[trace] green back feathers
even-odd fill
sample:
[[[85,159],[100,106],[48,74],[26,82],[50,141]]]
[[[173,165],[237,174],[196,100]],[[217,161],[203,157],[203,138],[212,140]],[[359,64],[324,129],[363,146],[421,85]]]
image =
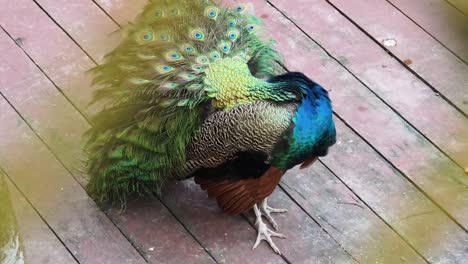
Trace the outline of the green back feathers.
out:
[[[91,70],[95,77],[94,82],[101,87],[96,93],[94,101],[103,103],[106,107],[93,119],[93,128],[88,133],[89,140],[87,146],[89,157],[88,171],[91,177],[88,188],[99,200],[116,199],[123,201],[129,194],[157,190],[169,178],[178,176],[178,169],[186,160],[186,148],[203,121],[205,108],[210,104],[221,109],[228,109],[235,105],[268,98],[273,95],[268,92],[269,84],[259,78],[269,77],[283,71],[280,55],[271,48],[272,43],[262,41],[257,35],[261,23],[259,19],[247,14],[245,5],[226,9],[209,0],[152,0],[134,22],[123,29],[124,39],[114,51],[107,55],[103,64]],[[291,95],[279,94],[273,100],[287,100]]]

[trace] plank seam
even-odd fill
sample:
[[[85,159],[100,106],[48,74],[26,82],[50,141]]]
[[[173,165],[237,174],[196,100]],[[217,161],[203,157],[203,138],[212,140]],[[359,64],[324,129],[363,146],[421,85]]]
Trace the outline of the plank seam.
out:
[[[403,15],[411,21],[416,25],[422,30],[430,36],[441,45],[450,52],[456,57],[466,64],[468,65],[468,62],[466,61],[448,47],[443,43],[440,41],[433,35],[419,24],[408,15],[399,8],[389,0],[384,0],[387,2],[396,9]]]
[[[22,51],[29,59],[39,70],[53,85],[59,92],[72,106],[86,121],[88,124],[92,124],[91,123],[87,116],[82,112],[80,110],[64,92],[50,77],[36,62],[27,52],[13,37],[4,27],[0,25],[0,27],[7,36],[14,42],[16,46],[22,50]]]
[[[21,114],[13,105],[4,94],[0,91],[0,95],[9,105],[17,114],[21,119],[28,127],[34,134],[39,140],[53,156],[57,162],[59,162],[61,165],[68,173],[78,184],[86,193],[88,193],[86,189],[80,182],[77,178],[62,161],[58,156],[49,146],[43,139],[33,128]],[[122,235],[135,249],[138,253],[140,253],[136,247],[135,246],[117,225],[111,218],[107,213],[100,208],[100,209],[117,229]],[[144,256],[140,254],[143,259],[147,262],[148,262]]]
[[[468,14],[466,13],[462,10],[449,1],[448,0],[444,0],[446,3],[454,8],[462,14],[467,17],[468,17]]]
[[[430,263],[428,259],[421,254],[402,234],[395,229],[384,219],[366,202],[350,187],[329,167],[320,159],[319,158],[319,162],[336,178],[350,191],[370,210],[382,221],[395,233],[412,249],[422,258],[428,263]]]
[[[308,211],[290,195],[285,189],[282,185],[285,184],[281,182],[278,186],[302,211],[312,219],[312,221],[316,223],[323,231],[325,233],[348,255],[357,263],[360,263],[347,249],[343,247],[343,245],[324,228]]]
[[[201,242],[189,229],[177,216],[163,201],[158,195],[154,194],[148,194],[151,198],[156,199],[160,200],[159,201],[168,211],[180,224],[187,232],[203,249],[213,260],[215,263],[219,264],[219,263],[213,255],[209,251]]]
[[[33,0],[33,1],[54,23],[55,24],[80,48],[94,63],[96,65],[98,65],[97,61],[76,41],[58,22],[35,0]]]
[[[0,173],[3,173],[10,182],[16,189],[31,207],[43,222],[49,229],[63,246],[75,261],[76,263],[80,263],[76,257],[59,236],[55,231],[44,218],[32,203],[16,184],[6,171],[0,166]]]
[[[332,7],[357,28],[362,32],[371,40],[376,44],[382,48],[387,54],[396,60],[405,68],[419,79],[424,83],[439,96],[444,99],[447,103],[453,107],[464,116],[468,117],[466,113],[456,105],[442,93],[439,91],[427,81],[418,73],[402,61],[398,56],[388,49],[381,43],[377,40],[369,33],[356,22],[354,21],[335,5],[328,0],[324,0]]]
[[[446,157],[454,163],[458,167],[464,171],[463,165],[454,160],[454,159],[430,139],[427,135],[422,132],[415,126],[404,117],[401,113],[388,103],[378,94],[374,91],[363,81],[333,55],[323,46],[315,40],[293,20],[286,15],[286,13],[281,10],[273,4],[268,0],[267,1],[270,5],[279,12],[289,21],[293,24],[309,39],[318,46],[330,57],[335,61],[350,74],[360,83],[370,91],[374,95],[385,105],[391,109],[395,114],[403,120],[405,124],[408,124],[411,128],[415,130],[419,136],[421,136],[429,142],[433,146],[442,153]],[[457,182],[465,186],[468,186],[456,178],[452,178]],[[464,116],[467,117],[463,112],[459,112]],[[427,83],[423,83],[430,87]]]
[[[351,130],[360,138],[374,151],[384,160],[390,165],[392,169],[396,170],[399,174],[407,180],[419,191],[437,207],[443,212],[453,221],[461,228],[466,232],[468,232],[468,230],[449,213],[441,206],[427,193],[423,190],[410,178],[407,175],[391,162],[381,153],[372,145],[356,131],[340,116],[335,112],[334,111],[334,115],[347,127]]]
[[[97,0],[92,0],[92,1],[106,16],[110,19],[120,28],[122,28],[122,27],[108,12],[101,6],[95,1]]]

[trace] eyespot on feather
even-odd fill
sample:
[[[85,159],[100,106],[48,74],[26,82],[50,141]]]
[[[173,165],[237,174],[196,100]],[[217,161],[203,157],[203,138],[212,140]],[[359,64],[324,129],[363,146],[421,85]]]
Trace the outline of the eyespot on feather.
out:
[[[194,29],[190,31],[190,37],[195,40],[200,41],[204,41],[205,39],[205,35],[203,31],[204,30],[198,29]]]
[[[185,44],[181,46],[181,50],[187,53],[193,54],[196,53],[196,49],[191,45],[189,44]]]
[[[246,27],[247,31],[250,33],[254,33],[258,31],[259,27],[257,25],[253,24],[248,24]]]
[[[227,33],[227,37],[232,41],[236,41],[239,36],[240,32],[238,29],[233,28],[233,29],[228,30]]]
[[[204,56],[198,56],[196,59],[196,63],[201,64],[208,64],[209,62],[208,57],[203,55]]]
[[[214,60],[212,61],[216,61],[222,58],[221,57],[221,56],[219,52],[217,51],[213,51],[211,52],[210,53],[210,59]]]
[[[231,50],[231,44],[225,41],[222,41],[218,46],[219,50],[222,52],[226,54],[229,54]]]
[[[239,5],[235,7],[234,10],[235,12],[240,13],[244,13],[247,9],[247,5]]]
[[[204,15],[209,18],[214,20],[218,17],[219,11],[220,10],[216,7],[212,6],[209,6],[205,8]]]
[[[172,66],[168,65],[156,65],[156,69],[159,73],[164,74],[169,73],[175,70]]]
[[[175,51],[170,51],[165,54],[165,57],[168,62],[169,61],[177,61],[182,60],[184,59],[182,55],[179,52]]]

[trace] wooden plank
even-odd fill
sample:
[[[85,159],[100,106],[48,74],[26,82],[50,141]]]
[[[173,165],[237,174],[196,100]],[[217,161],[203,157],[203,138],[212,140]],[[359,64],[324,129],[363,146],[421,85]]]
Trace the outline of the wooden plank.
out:
[[[465,16],[468,16],[468,2],[467,2],[464,0],[444,0],[446,1],[459,10],[465,14]]]
[[[255,5],[255,13],[266,20],[270,34],[279,40],[278,48],[284,54],[293,70],[302,70],[330,89],[336,110],[348,122],[418,185],[433,197],[466,226],[467,199],[466,188],[457,181],[463,181],[464,173],[439,152],[408,127],[378,100],[367,92],[364,86],[332,60],[315,44],[300,33],[298,29],[271,9],[268,5],[260,1],[253,1]],[[398,194],[404,198],[408,192],[416,193],[422,204],[429,204],[431,208],[438,208],[420,193],[417,189],[405,180],[401,179],[393,186],[393,181],[402,177],[396,170],[385,162],[373,151],[370,155],[368,146],[361,151],[351,152],[352,147],[337,150],[346,162],[339,160],[334,161],[334,167],[341,168],[338,175],[345,174],[349,175],[348,181],[359,183],[362,188],[358,189],[358,195],[367,203],[379,208],[379,215],[388,222],[392,223],[396,219],[401,219],[413,214],[410,210],[402,212],[398,210]],[[459,227],[438,209],[436,215],[442,218],[454,240],[458,241],[455,248],[451,248],[449,243],[441,244],[441,249],[435,251],[420,244],[418,236],[407,237],[405,228],[397,226],[396,230],[429,259],[455,258],[466,255],[460,247],[467,239],[463,230]],[[348,130],[341,121],[337,120],[339,135],[352,138],[350,144],[367,145]],[[387,174],[394,175],[392,179],[381,183],[388,175],[378,173],[383,164],[387,164]],[[364,173],[375,180],[360,178]],[[393,193],[380,191],[380,188],[393,190]],[[379,197],[369,195],[379,190]],[[432,218],[423,214],[418,217],[428,217],[428,224]],[[380,165],[372,167],[372,162]],[[329,19],[335,19],[326,14]],[[309,56],[300,56],[305,53]],[[436,222],[434,228],[438,227]]]
[[[459,59],[444,47],[402,14],[394,9],[389,3],[384,0],[374,0],[370,6],[367,1],[359,0],[330,0],[330,2],[361,27],[376,40],[381,43],[391,52],[402,61],[411,61],[408,66],[423,78],[442,94],[446,96],[450,101],[466,114],[468,111],[468,93],[466,93],[466,87],[468,87],[468,65]]]
[[[274,0],[276,7],[286,11],[314,40],[318,42],[329,52],[333,54],[344,67],[357,77],[368,87],[394,109],[452,158],[462,167],[468,166],[468,134],[464,131],[468,131],[468,123],[466,118],[443,100],[434,94],[432,90],[371,41],[368,37],[354,27],[325,3],[321,2],[314,4],[314,8],[291,10],[283,2]],[[322,57],[329,59],[327,54]],[[369,97],[374,97],[369,92]]]
[[[124,10],[121,11],[125,11],[125,7]]]
[[[76,15],[74,15],[76,16],[71,18],[66,21],[73,21],[73,23],[76,23],[86,27],[88,26],[92,28],[94,24],[95,24],[99,23],[94,21],[95,22],[87,23],[87,19],[83,19]],[[121,227],[123,231],[127,234],[131,234],[132,230],[127,230],[128,226],[123,226],[125,227]],[[141,243],[146,244],[145,237],[141,233],[139,234],[143,236],[139,238],[139,239]],[[71,31],[69,32],[76,40],[77,34],[75,37],[76,32]],[[73,28],[73,26],[71,26],[63,25],[64,28]],[[46,6],[45,8],[46,12],[48,9],[46,8],[52,8],[52,6]],[[135,241],[134,240],[134,244],[138,245],[139,240]],[[324,243],[331,243],[325,239],[324,239]],[[107,17],[103,16],[102,15],[102,19],[108,19]],[[267,250],[268,254],[272,254],[270,250]],[[297,233],[300,230],[292,230]],[[58,21],[61,19],[53,17]],[[317,244],[320,245],[321,241],[320,243],[315,242]],[[60,14],[60,12],[55,14],[55,15]],[[317,247],[318,250],[322,247]],[[82,7],[82,9],[88,9],[83,7]],[[115,221],[119,223],[119,222],[120,221],[116,220]],[[315,241],[308,241],[310,242],[314,242]],[[342,250],[338,248],[337,250]],[[330,240],[329,237],[328,240]],[[336,244],[335,247],[337,247]]]
[[[193,238],[189,236],[184,228],[168,211],[160,201],[153,197],[142,197],[138,199],[130,201],[123,213],[119,208],[111,207],[107,210],[108,215],[120,228],[129,239],[145,256],[149,263],[186,263],[189,258],[191,263],[216,263]]]
[[[15,44],[4,32],[0,30],[0,50],[9,51],[0,53],[0,79],[3,83],[0,87],[0,91],[15,107],[23,116],[31,126],[57,155],[64,157],[66,167],[80,177],[80,181],[84,182],[85,176],[80,174],[78,170],[82,166],[83,154],[81,148],[82,144],[80,139],[82,135],[90,126],[86,121],[73,107],[44,75]]]
[[[424,259],[418,255],[415,251],[388,226],[362,201],[329,171],[322,164],[319,163],[305,170],[294,169],[290,171],[283,177],[281,185],[290,196],[298,203],[333,237],[361,263],[398,263],[405,259],[408,263],[425,263]],[[332,155],[339,155],[342,159],[343,155],[334,149]]]
[[[313,42],[306,37],[285,18],[278,17],[278,13],[271,11],[271,7],[260,0],[254,0],[257,15],[264,17],[273,37],[279,41],[278,49],[288,58],[287,65],[292,70],[303,71],[317,81],[332,91],[330,93],[334,103],[335,111],[375,148],[419,187],[432,199],[440,205],[466,229],[468,225],[468,194],[466,190],[467,180],[464,171],[442,153],[397,115],[378,98],[374,95],[360,82]],[[326,28],[340,28],[344,30],[349,30],[343,24],[331,26],[325,21],[336,21],[343,18],[323,2],[315,2],[309,14],[293,15],[298,12],[293,10],[287,11],[295,18],[303,18],[307,25],[319,24],[323,35],[330,35]],[[324,18],[319,21],[310,21],[309,18],[320,18]],[[335,38],[335,45],[342,45],[339,39]],[[283,4],[275,2],[278,7],[283,8]],[[449,135],[447,140],[453,139]]]
[[[121,25],[125,25],[133,21],[136,16],[142,11],[144,7],[148,2],[148,0],[132,0],[131,4],[125,1],[117,1],[97,0],[93,0],[104,10],[116,21]]]
[[[162,196],[162,200],[196,237],[219,263],[244,263],[254,259],[256,263],[285,263],[283,259],[272,251],[266,243],[262,242],[256,250],[251,250],[256,237],[256,232],[253,226],[245,221],[241,216],[235,217],[226,215],[220,210],[215,201],[208,198],[206,192],[202,190],[191,180],[171,184]],[[275,239],[275,243],[280,249],[285,259],[291,262],[314,263],[353,263],[352,259],[310,218],[282,192],[275,192],[272,205],[279,207],[284,206],[290,211],[286,214],[275,216],[281,232],[286,235],[288,239]]]
[[[32,259],[36,263],[52,264],[55,263],[77,263],[69,252],[38,215],[25,198],[5,175],[0,168],[0,210],[8,210],[8,213],[16,223],[14,229],[17,234],[19,243],[21,243],[20,249],[24,252],[23,259],[17,259],[15,263],[32,263]],[[10,226],[3,226],[4,221],[0,226],[8,228],[13,228]],[[2,260],[1,255],[4,252],[0,252],[0,260]],[[7,230],[0,230],[1,233]],[[2,221],[7,220],[2,217]],[[2,240],[0,243],[6,242]],[[6,263],[11,263],[7,261]]]
[[[468,253],[466,247],[468,240],[468,233],[455,223],[437,206],[432,202],[383,159],[376,157],[372,148],[363,141],[341,122],[337,122],[337,130],[341,131],[336,145],[327,157],[322,159],[325,164],[383,219],[431,263],[465,263],[468,259]],[[458,199],[454,193],[448,199]],[[383,247],[390,246],[384,242]],[[445,174],[444,170],[438,173]]]
[[[466,63],[468,63],[468,48],[466,44],[468,40],[468,17],[467,17],[453,6],[442,0],[416,0],[411,1],[399,0],[389,0],[389,2],[396,6],[398,9],[424,29],[462,59]]]
[[[114,49],[119,42],[120,36],[119,27],[110,19],[102,19],[102,11],[93,4],[88,1],[75,1],[71,2],[66,0],[35,0],[68,34],[72,36],[75,41],[95,60],[100,62],[105,54]],[[94,30],[89,30],[91,28]]]
[[[89,128],[89,124],[80,115],[63,97],[17,46],[8,38],[5,33],[0,32],[0,49],[9,51],[0,55],[0,64],[10,66],[0,68],[0,78],[2,82],[0,90],[24,117],[42,139],[66,167],[70,171],[78,178],[83,187],[86,183],[86,178],[76,169],[83,167],[79,157],[83,156],[80,139],[82,134]],[[201,259],[200,253],[201,249],[186,232],[185,238],[178,241],[170,240],[174,233],[161,233],[155,231],[159,238],[164,239],[164,245],[156,244],[163,250],[170,250],[179,246],[193,250],[194,257],[205,263],[209,263],[209,256],[205,253],[205,259]],[[154,252],[149,251],[148,248],[143,248],[140,252],[155,259],[171,262],[171,259],[164,259],[170,255],[156,257]],[[160,214],[160,217],[171,217],[170,213],[166,209],[153,212]],[[133,223],[147,226],[147,218],[137,218]],[[132,230],[128,230],[123,226],[119,226],[125,234],[131,234]],[[173,225],[175,232],[182,227],[175,221]],[[113,220],[119,222],[119,215],[113,214]],[[40,33],[43,28],[39,27],[33,30]],[[143,246],[135,241],[135,246]],[[66,42],[57,38],[57,42]],[[61,76],[65,82],[67,76]],[[155,206],[160,202],[156,201]],[[63,50],[58,52],[67,52]]]
[[[92,97],[91,76],[85,72],[95,66],[92,60],[72,41],[39,9],[33,1],[27,0],[10,1],[6,0],[0,0],[0,24],[16,41],[41,68],[54,82],[59,88],[84,114],[89,115],[97,110],[94,108],[87,108]]]
[[[2,126],[0,130],[0,165],[37,210],[70,250],[78,261],[93,263],[145,263],[142,258],[119,231],[88,197],[84,191],[41,142],[3,97],[0,97],[0,122]]]

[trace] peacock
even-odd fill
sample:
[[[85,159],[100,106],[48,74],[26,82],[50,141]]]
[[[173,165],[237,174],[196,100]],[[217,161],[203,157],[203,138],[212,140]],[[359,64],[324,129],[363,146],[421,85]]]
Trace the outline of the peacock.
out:
[[[148,193],[159,193],[167,181],[193,178],[226,213],[236,215],[254,209],[258,234],[253,250],[265,239],[276,253],[281,254],[271,237],[284,238],[271,214],[288,211],[270,207],[266,201],[286,171],[295,166],[307,167],[319,157],[325,156],[336,140],[331,103],[327,91],[302,73],[285,71],[282,56],[273,48],[274,42],[261,37],[262,21],[249,12],[250,5],[224,6],[211,0],[151,0],[134,22],[122,28],[123,37],[120,44],[106,56],[102,64],[91,70],[97,89],[92,103],[99,103],[103,109],[92,118],[93,127],[88,131],[86,149],[88,154],[87,171],[90,177],[88,191],[97,201],[117,201],[124,204],[130,196]],[[261,217],[266,217],[276,231],[270,230]]]

